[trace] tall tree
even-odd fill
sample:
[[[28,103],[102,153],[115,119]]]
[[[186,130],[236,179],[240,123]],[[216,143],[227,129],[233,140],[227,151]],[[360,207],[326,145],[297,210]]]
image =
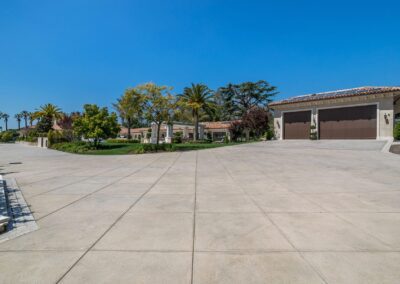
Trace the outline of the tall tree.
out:
[[[25,110],[20,113],[22,118],[24,119],[25,124],[25,128],[29,127],[28,126],[28,122],[27,124],[29,116],[29,112]]]
[[[202,84],[194,84],[192,83],[191,87],[185,87],[183,94],[179,95],[179,103],[191,110],[194,124],[194,136],[193,134],[194,141],[198,140],[199,136],[199,130],[198,132],[199,124],[199,115],[200,111],[211,112],[215,109],[215,105],[213,102],[213,92],[206,85]]]
[[[44,117],[50,118],[53,120],[61,118],[63,113],[62,112],[60,108],[55,105],[49,103],[41,106],[40,107],[35,113],[35,117],[40,119]]]
[[[1,117],[4,121],[5,125],[5,129],[7,132],[8,128],[8,120],[10,116],[6,113],[1,113],[0,116],[1,116],[0,119]]]
[[[144,96],[134,88],[130,88],[125,91],[121,98],[117,99],[117,103],[113,104],[114,108],[118,111],[119,115],[128,129],[128,139],[131,139],[131,128],[140,121],[142,113],[144,102]]]
[[[108,138],[115,137],[120,129],[118,123],[117,115],[113,111],[110,115],[106,107],[100,108],[94,104],[84,104],[84,110],[83,114],[75,119],[73,123],[73,127],[75,132],[78,136],[82,136],[86,139],[90,139],[96,149],[99,147],[100,140]]]
[[[29,112],[29,118],[28,116],[30,126],[32,127],[33,126],[33,122],[35,119],[34,113],[33,112]]]
[[[248,113],[252,108],[257,107],[264,107],[268,109],[268,103],[272,101],[272,97],[277,94],[277,88],[271,85],[267,82],[263,80],[255,82],[246,82],[239,84],[229,84],[225,87],[219,88],[218,92],[222,98],[224,102],[224,106],[227,111],[232,114],[235,119],[241,118],[244,114]]]
[[[153,83],[147,83],[137,86],[136,90],[144,97],[144,115],[148,122],[152,122],[156,123],[157,129],[157,139],[156,143],[158,148],[160,133],[160,129],[163,122],[170,122],[172,117],[173,107],[173,98],[170,92],[173,88],[166,86],[159,86]]]
[[[15,114],[15,116],[14,116],[17,121],[18,126],[18,130],[20,130],[20,125],[22,117],[21,114],[17,113],[19,114]]]

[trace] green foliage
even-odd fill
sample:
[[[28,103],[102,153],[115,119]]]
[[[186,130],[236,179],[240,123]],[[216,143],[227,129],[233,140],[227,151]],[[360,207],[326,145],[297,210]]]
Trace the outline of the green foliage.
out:
[[[310,128],[310,140],[316,140],[318,139],[318,135],[317,132],[316,127],[315,125],[311,125]]]
[[[271,140],[275,137],[274,130],[270,128],[270,129],[267,130],[266,135],[266,140]]]
[[[140,141],[139,140],[131,139],[107,139],[107,143],[116,143],[127,144],[136,143],[140,143]]]
[[[86,139],[92,140],[94,147],[97,148],[101,139],[105,139],[115,137],[118,133],[120,129],[118,123],[117,119],[117,115],[114,113],[109,114],[107,107],[100,108],[94,104],[84,104],[84,110],[83,114],[74,121],[73,126],[74,131],[78,136],[82,136]]]
[[[395,140],[400,140],[400,122],[398,122],[395,124],[394,131],[393,135]]]
[[[225,87],[220,88],[217,92],[221,102],[221,107],[224,109],[225,115],[224,119],[228,120],[237,119],[241,118],[247,112],[255,107],[267,107],[268,103],[271,102],[272,97],[277,94],[275,86],[271,86],[268,82],[262,80],[255,82],[246,82],[239,84],[229,84]]]
[[[36,126],[37,131],[40,133],[48,133],[52,128],[53,124],[53,120],[51,117],[47,116],[42,116]]]
[[[65,142],[67,143],[62,143],[50,144],[50,148],[53,149],[66,152],[73,153],[85,153],[92,149],[92,147],[89,143],[83,142]]]
[[[209,89],[206,85],[202,84],[194,84],[192,83],[191,87],[187,87],[184,89],[184,93],[178,96],[179,99],[178,104],[183,106],[183,107],[188,109],[192,112],[194,125],[195,125],[195,135],[193,135],[194,142],[199,139],[198,134],[199,114],[201,110],[205,111],[207,113],[212,113],[215,109],[215,105],[213,99],[213,91]]]
[[[4,142],[5,143],[14,141],[14,136],[12,131],[5,131],[0,133],[0,142]]]
[[[157,127],[157,137],[160,137],[160,128],[162,123],[171,121],[173,116],[172,112],[174,108],[173,98],[170,92],[172,88],[165,86],[159,86],[153,83],[145,83],[147,84],[140,85],[135,89],[144,97],[144,114],[147,121],[156,123]],[[158,138],[156,143],[159,144]]]
[[[126,90],[123,96],[117,100],[117,103],[113,104],[114,107],[118,112],[123,122],[123,125],[128,128],[128,139],[132,138],[131,137],[130,132],[131,127],[140,126],[140,122],[142,118],[143,109],[145,98],[141,93],[134,88],[131,88]]]
[[[182,139],[183,133],[179,131],[179,132],[174,133],[173,136],[173,143],[178,144],[182,143]]]
[[[74,139],[73,132],[70,130],[66,130],[58,131],[50,130],[47,135],[48,140],[50,145],[58,143],[68,142],[72,142]]]

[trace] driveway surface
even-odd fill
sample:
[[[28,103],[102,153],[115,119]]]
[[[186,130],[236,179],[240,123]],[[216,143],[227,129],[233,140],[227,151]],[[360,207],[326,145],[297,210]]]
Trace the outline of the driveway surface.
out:
[[[400,275],[400,155],[379,152],[385,142],[371,141],[279,141],[256,143],[201,151],[120,156],[97,156],[73,155],[29,146],[0,144],[0,173],[6,178],[15,178],[35,216],[40,229],[0,244],[0,283],[11,283],[241,283],[399,283]]]

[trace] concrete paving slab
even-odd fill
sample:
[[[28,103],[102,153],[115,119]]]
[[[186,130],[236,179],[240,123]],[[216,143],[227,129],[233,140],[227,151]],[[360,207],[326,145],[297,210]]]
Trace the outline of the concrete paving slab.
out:
[[[134,212],[193,212],[194,208],[194,195],[186,194],[149,194],[141,199],[137,204],[132,210]]]
[[[181,252],[127,252],[105,251],[92,251],[86,255],[78,265],[65,277],[61,283],[151,283],[153,284],[174,283],[178,284],[183,283],[190,283],[191,275],[191,253]]]
[[[200,195],[200,193],[197,197],[197,212],[230,212],[253,213],[261,213],[260,209],[253,203],[251,199],[244,194],[227,194],[223,196],[219,195]]]
[[[252,198],[264,212],[325,212],[325,210],[316,204],[307,200],[300,195],[288,192],[289,193],[283,193],[271,192],[266,194],[256,195],[252,195]]]
[[[195,249],[199,251],[293,251],[294,249],[286,239],[270,221],[266,218],[264,214],[258,213],[198,213],[196,217],[196,245]]]
[[[299,250],[351,250],[355,251],[360,250],[389,250],[390,248],[377,239],[369,235],[361,230],[330,213],[273,213],[268,215],[273,221],[283,232],[289,239],[294,246]]]
[[[300,283],[305,284],[320,283],[324,283],[317,273],[308,265],[298,253],[281,252],[281,253],[238,254],[236,253],[195,253],[194,283],[199,284],[216,284],[253,283],[257,284],[272,283]]]
[[[394,249],[399,250],[400,248],[400,213],[343,213],[338,215],[342,216],[341,217],[379,239],[390,246]]]
[[[313,252],[311,253],[305,253],[305,258],[320,271],[328,283],[349,284],[371,284],[375,283],[386,284],[394,284],[399,283],[400,275],[400,253],[396,252],[357,252],[353,253],[347,252],[329,252],[323,253]]]
[[[0,253],[0,269],[1,273],[0,282],[3,283],[47,283],[51,284],[56,282],[70,266],[72,262],[75,262],[82,254],[82,252],[70,251],[17,251],[19,252],[12,251]]]
[[[192,223],[193,217],[193,213],[157,213],[131,212],[124,216],[99,242],[94,248],[98,250],[119,250],[123,251],[127,250],[168,251],[174,250],[181,251],[191,251],[193,239],[193,227]]]

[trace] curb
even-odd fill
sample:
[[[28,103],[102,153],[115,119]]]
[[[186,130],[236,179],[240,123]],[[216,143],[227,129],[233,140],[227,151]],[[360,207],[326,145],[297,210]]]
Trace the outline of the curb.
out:
[[[387,141],[387,142],[383,148],[382,148],[381,152],[384,153],[390,153],[390,149],[393,142],[394,142],[394,138],[389,138]]]

